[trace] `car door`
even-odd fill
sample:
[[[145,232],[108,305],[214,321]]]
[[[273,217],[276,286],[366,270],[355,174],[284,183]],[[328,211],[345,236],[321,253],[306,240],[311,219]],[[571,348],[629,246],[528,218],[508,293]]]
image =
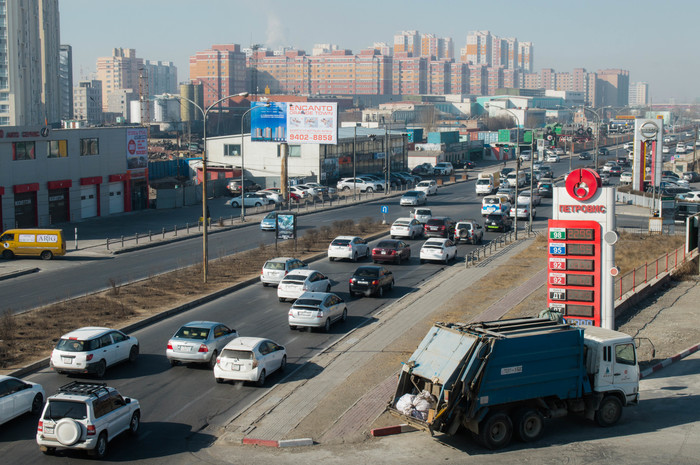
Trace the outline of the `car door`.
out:
[[[336,321],[340,317],[338,304],[339,298],[334,295],[328,295],[324,300],[323,304],[328,310],[331,321]]]
[[[227,343],[231,341],[234,338],[235,334],[231,329],[224,325],[218,325],[214,327],[213,335],[214,339],[214,346],[218,353],[220,353]]]
[[[446,253],[448,260],[455,257],[457,252],[456,246],[451,240],[447,240],[445,244]]]
[[[115,345],[112,340],[111,334],[107,333],[102,336],[98,339],[99,347],[96,352],[97,352],[98,356],[105,360],[107,366],[111,366],[119,360]]]
[[[11,393],[10,379],[8,379],[0,382],[0,424],[4,423],[14,417],[15,408],[14,403],[14,399]]]
[[[319,292],[326,292],[330,284],[330,281],[328,277],[317,271],[316,276],[316,285],[315,289]]]
[[[111,334],[116,355],[115,357],[116,361],[122,361],[128,359],[130,350],[131,349],[130,338],[122,333],[114,330]]]

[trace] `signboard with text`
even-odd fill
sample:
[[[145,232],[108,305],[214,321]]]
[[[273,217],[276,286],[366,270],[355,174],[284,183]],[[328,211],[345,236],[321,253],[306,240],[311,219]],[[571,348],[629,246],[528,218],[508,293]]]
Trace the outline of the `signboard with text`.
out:
[[[337,145],[337,103],[333,102],[289,102],[287,105],[287,132],[288,130],[287,142],[291,144],[326,144]]]
[[[250,114],[251,116],[251,142],[286,142],[287,106],[286,102],[252,102]]]

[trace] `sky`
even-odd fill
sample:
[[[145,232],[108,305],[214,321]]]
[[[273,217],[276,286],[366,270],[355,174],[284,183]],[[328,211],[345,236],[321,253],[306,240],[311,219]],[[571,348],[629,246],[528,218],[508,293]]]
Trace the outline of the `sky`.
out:
[[[582,67],[591,72],[601,69],[618,68],[630,70],[630,82],[648,82],[652,103],[691,103],[700,97],[698,48],[700,44],[700,3],[696,0],[561,0],[557,1],[469,0],[324,0],[59,0],[62,43],[73,47],[74,82],[94,76],[98,57],[112,56],[112,48],[134,48],[138,57],[149,60],[172,61],[178,69],[178,81],[189,79],[189,57],[216,44],[240,44],[242,48],[256,43],[272,49],[287,45],[310,53],[315,43],[330,43],[357,53],[379,41],[393,45],[393,36],[407,29],[453,39],[456,60],[470,31],[487,30],[499,37],[512,37],[534,43],[534,72],[546,67],[564,73]]]

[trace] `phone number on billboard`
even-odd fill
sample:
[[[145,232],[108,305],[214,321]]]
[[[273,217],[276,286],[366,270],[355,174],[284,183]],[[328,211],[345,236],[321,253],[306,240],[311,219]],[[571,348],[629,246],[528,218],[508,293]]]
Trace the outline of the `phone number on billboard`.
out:
[[[310,136],[309,134],[289,134],[288,138],[290,142],[291,141],[331,141],[334,139],[332,134],[314,134]]]

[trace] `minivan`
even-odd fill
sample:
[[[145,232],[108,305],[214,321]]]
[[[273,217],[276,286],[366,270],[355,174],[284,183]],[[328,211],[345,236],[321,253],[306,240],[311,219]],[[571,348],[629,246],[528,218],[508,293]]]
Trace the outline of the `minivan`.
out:
[[[674,222],[685,222],[686,218],[691,216],[700,212],[700,203],[688,202],[681,202],[676,204],[674,215]]]
[[[12,229],[4,232],[0,237],[0,242],[2,250],[1,256],[6,259],[23,256],[37,256],[44,260],[49,260],[58,255],[59,256],[65,255],[66,251],[65,241],[62,235],[62,229]]]

